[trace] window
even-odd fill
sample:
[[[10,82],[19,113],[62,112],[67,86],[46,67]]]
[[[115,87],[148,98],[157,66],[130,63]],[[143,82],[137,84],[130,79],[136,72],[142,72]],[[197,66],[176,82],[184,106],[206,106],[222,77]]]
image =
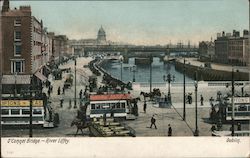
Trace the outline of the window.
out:
[[[118,108],[120,108],[120,103],[116,103],[116,108],[120,109]]]
[[[42,114],[42,110],[38,109],[34,109],[33,112],[33,114]]]
[[[14,48],[15,52],[14,54],[19,56],[20,54],[21,56],[21,44],[15,44],[15,50]]]
[[[23,109],[22,112],[23,115],[29,115],[30,114],[30,110],[28,109]]]
[[[16,20],[15,18],[14,25],[15,26],[21,26],[21,20],[22,19],[18,18]]]
[[[15,31],[15,41],[21,41],[21,32],[19,31]]]
[[[14,115],[20,115],[20,110],[18,109],[11,109],[11,114]]]
[[[247,106],[246,105],[242,105],[238,107],[238,111],[247,111]]]
[[[100,109],[100,104],[96,104],[96,109]]]
[[[16,60],[15,65],[16,72],[21,72],[21,61],[17,61]]]
[[[15,72],[19,73],[23,73],[24,71],[24,66],[25,68],[24,62],[25,64],[24,60],[15,60],[17,61],[13,60],[11,63],[11,72],[13,73],[17,73]]]
[[[121,108],[125,108],[125,103],[121,103]]]
[[[1,109],[1,114],[4,115],[9,115],[9,110],[7,109]]]
[[[91,104],[91,109],[95,109],[95,104]]]
[[[115,103],[111,103],[110,106],[111,109],[115,108]]]

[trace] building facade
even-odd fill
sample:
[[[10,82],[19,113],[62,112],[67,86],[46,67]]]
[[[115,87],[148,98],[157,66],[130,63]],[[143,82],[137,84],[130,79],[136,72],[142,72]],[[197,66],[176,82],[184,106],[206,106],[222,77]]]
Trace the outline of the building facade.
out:
[[[243,31],[243,36],[240,36],[240,32],[234,30],[233,33],[234,34],[229,33],[225,34],[223,31],[222,36],[219,33],[215,42],[215,54],[216,60],[217,62],[230,64],[244,66],[249,65],[249,60],[248,60],[250,56],[249,53],[249,32],[246,30]]]
[[[53,47],[48,45],[53,42],[47,39],[46,34],[44,30],[42,21],[38,21],[36,17],[32,16],[31,7],[29,6],[20,6],[20,8],[10,9],[8,0],[4,0],[2,8],[1,21],[2,30],[1,28],[2,36],[2,50],[1,59],[5,59],[1,61],[2,67],[2,77],[3,93],[11,94],[14,88],[15,90],[15,95],[20,93],[23,90],[28,88],[28,86],[31,82],[31,75],[33,80],[37,87],[41,86],[41,82],[45,82],[47,78],[44,76],[43,67],[49,59],[48,52],[45,47]]]
[[[212,43],[212,39],[211,41],[205,41],[199,42],[199,52],[200,56],[205,57],[211,59],[213,59],[215,54],[215,45],[213,41]]]

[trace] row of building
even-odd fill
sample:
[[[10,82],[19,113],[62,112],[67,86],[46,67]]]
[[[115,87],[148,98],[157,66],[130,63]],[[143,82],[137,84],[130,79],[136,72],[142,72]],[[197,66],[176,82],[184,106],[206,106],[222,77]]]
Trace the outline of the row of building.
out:
[[[63,35],[56,35],[52,32],[48,32],[48,29],[44,25],[42,20],[38,20],[35,16],[32,15],[31,6],[20,6],[19,10],[18,8],[10,9],[9,0],[4,0],[3,2],[0,19],[1,36],[0,59],[0,73],[2,88],[2,92],[8,94],[12,94],[13,89],[15,89],[15,93],[20,94],[20,91],[24,89],[28,86],[26,85],[31,83],[31,78],[30,76],[34,76],[32,79],[37,85],[41,86],[41,83],[47,80],[50,65],[54,64],[61,61],[65,56],[70,56],[74,53],[73,49],[69,45],[67,36]]]
[[[221,33],[217,33],[217,39],[209,41],[203,41],[199,43],[199,52],[201,56],[209,58],[213,61],[221,63],[245,66],[250,65],[250,61],[249,60],[250,56],[249,39],[249,31],[244,29],[242,37],[241,35],[240,37],[240,32],[238,31],[233,30],[233,33],[225,33],[224,31]]]

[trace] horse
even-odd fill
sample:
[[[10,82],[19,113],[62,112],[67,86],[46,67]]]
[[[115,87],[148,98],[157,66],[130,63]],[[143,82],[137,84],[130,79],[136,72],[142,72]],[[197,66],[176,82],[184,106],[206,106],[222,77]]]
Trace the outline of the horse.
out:
[[[150,93],[148,93],[141,91],[140,95],[143,95],[144,99],[144,101],[147,97],[151,98],[152,97]]]
[[[148,97],[151,99],[156,96],[161,96],[161,93],[159,89],[154,88],[153,91],[153,92],[148,93],[141,91],[140,95],[143,95],[144,96],[144,100]]]
[[[79,119],[75,118],[77,119],[74,119],[71,123],[71,127],[75,125],[77,128],[77,130],[74,136],[76,136],[77,135],[79,130],[81,130],[83,136],[84,134],[82,130],[89,127],[89,122],[83,121]]]

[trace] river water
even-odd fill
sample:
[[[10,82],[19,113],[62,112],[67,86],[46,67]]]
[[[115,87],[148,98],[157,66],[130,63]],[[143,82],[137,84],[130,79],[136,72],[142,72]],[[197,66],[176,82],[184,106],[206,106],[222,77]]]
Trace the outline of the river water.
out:
[[[129,58],[129,62],[127,64],[125,63],[122,64],[122,79],[124,82],[133,81],[133,69],[136,70],[135,73],[135,82],[143,83],[151,81],[150,80],[150,66],[148,65],[135,65],[135,58]],[[169,72],[173,77],[174,75],[174,82],[179,83],[183,83],[183,74],[175,70],[175,68],[173,64],[166,64],[158,58],[154,56],[152,66],[152,82],[155,83],[160,83],[164,82],[163,76],[168,74]],[[103,65],[103,68],[110,74],[115,77],[119,79],[121,78],[121,66],[120,62],[111,62],[111,61]],[[194,81],[190,78],[186,76],[186,82],[191,82]],[[136,67],[134,69],[133,66],[134,66]]]

